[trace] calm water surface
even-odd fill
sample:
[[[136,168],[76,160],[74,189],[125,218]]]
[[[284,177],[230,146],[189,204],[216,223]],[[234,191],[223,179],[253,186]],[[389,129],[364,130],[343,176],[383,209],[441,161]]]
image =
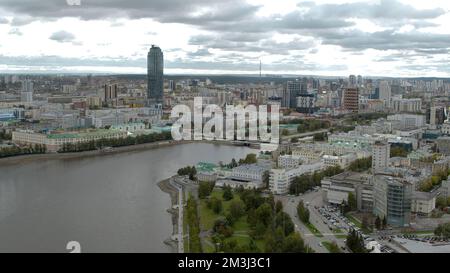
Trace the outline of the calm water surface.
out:
[[[0,166],[0,252],[68,252],[65,248],[68,241],[77,241],[81,243],[83,252],[171,252],[170,248],[162,242],[171,236],[172,229],[171,217],[166,211],[171,205],[169,195],[162,192],[157,186],[158,182],[173,175],[179,168],[202,161],[218,162],[222,161],[227,162],[234,158],[243,158],[247,154],[256,151],[249,148],[196,143],[144,151],[94,157],[83,159],[53,160],[15,165]]]

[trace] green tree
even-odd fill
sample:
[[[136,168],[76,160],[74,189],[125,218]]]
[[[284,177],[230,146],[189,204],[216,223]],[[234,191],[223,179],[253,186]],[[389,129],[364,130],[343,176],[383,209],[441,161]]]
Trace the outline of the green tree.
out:
[[[281,201],[279,199],[276,203],[275,208],[276,213],[278,213],[283,210],[283,205]]]
[[[256,209],[255,213],[256,215],[257,221],[263,223],[267,228],[272,222],[273,215],[272,208],[268,203],[264,203]]]
[[[303,201],[300,201],[297,207],[297,213],[299,218],[303,223],[308,224],[310,220],[310,213],[308,209],[308,208],[305,207]]]
[[[381,220],[379,216],[377,216],[375,222],[375,226],[377,230],[381,230],[382,225]]]
[[[346,244],[349,249],[354,253],[365,253],[367,252],[364,245],[364,239],[354,230],[353,230],[348,234]]]
[[[198,195],[200,199],[204,199],[208,197],[212,192],[215,186],[215,183],[213,182],[206,182],[202,181],[204,182],[199,182],[198,193]]]
[[[233,194],[231,186],[224,186],[223,189],[223,199],[224,201],[228,201],[233,199]]]
[[[386,229],[387,225],[387,219],[385,215],[382,220],[382,229]]]
[[[229,211],[232,217],[237,220],[245,214],[245,205],[240,199],[236,199],[230,202]]]
[[[353,211],[357,210],[357,202],[356,197],[353,192],[349,192],[348,195],[348,205],[351,211]]]
[[[444,223],[446,224],[441,224],[436,228],[434,232],[436,236],[439,236],[445,239],[449,239],[450,237],[450,223]]]
[[[281,212],[278,212],[275,218],[275,226],[276,228],[280,227],[283,229],[285,237],[286,236],[287,236],[293,232],[294,232],[295,228],[294,224],[292,221],[292,220],[288,214],[284,212],[280,211]]]
[[[215,197],[211,197],[209,201],[208,202],[208,207],[210,207],[216,215],[222,212],[223,205],[221,200]]]

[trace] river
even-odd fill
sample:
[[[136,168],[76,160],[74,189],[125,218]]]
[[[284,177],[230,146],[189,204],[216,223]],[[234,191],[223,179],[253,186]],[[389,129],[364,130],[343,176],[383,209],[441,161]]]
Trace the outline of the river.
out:
[[[5,164],[0,167],[0,252],[68,252],[65,245],[70,241],[80,242],[82,252],[171,252],[171,248],[164,244],[163,240],[169,238],[172,232],[171,216],[165,211],[171,206],[170,197],[159,189],[158,182],[171,176],[181,167],[195,164],[200,161],[219,162],[228,162],[233,158],[243,158],[247,154],[256,151],[248,148],[198,143],[193,143],[135,152],[130,152],[85,158],[37,161],[14,165]]]

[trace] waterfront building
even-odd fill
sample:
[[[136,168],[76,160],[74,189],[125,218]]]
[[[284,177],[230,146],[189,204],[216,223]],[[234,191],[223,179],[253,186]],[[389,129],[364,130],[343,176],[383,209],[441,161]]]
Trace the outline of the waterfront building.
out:
[[[75,144],[82,143],[104,139],[116,139],[125,138],[128,136],[127,132],[116,130],[89,130],[77,132],[73,132],[57,133],[47,134],[37,133],[33,131],[27,130],[15,130],[12,135],[12,140],[15,144],[22,145],[45,145],[48,152],[56,152],[61,149],[64,144]]]

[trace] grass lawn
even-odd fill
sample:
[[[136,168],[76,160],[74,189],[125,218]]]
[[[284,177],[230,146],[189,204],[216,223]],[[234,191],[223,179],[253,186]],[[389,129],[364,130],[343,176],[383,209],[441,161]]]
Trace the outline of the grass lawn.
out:
[[[336,229],[332,231],[334,232],[332,233],[335,233],[335,237],[339,239],[343,239],[347,238],[347,233],[343,231],[340,229]]]
[[[309,224],[305,224],[305,225],[310,231],[312,233],[317,237],[323,237],[323,236],[319,230],[311,223],[307,223]]]
[[[346,217],[354,224],[355,224],[356,227],[361,228],[362,228],[362,223],[357,219],[351,215],[350,214],[346,214],[345,217]]]
[[[332,246],[332,243],[327,241],[324,242],[322,242],[323,246],[331,253],[342,253],[342,252],[339,248],[338,246],[335,250]]]

